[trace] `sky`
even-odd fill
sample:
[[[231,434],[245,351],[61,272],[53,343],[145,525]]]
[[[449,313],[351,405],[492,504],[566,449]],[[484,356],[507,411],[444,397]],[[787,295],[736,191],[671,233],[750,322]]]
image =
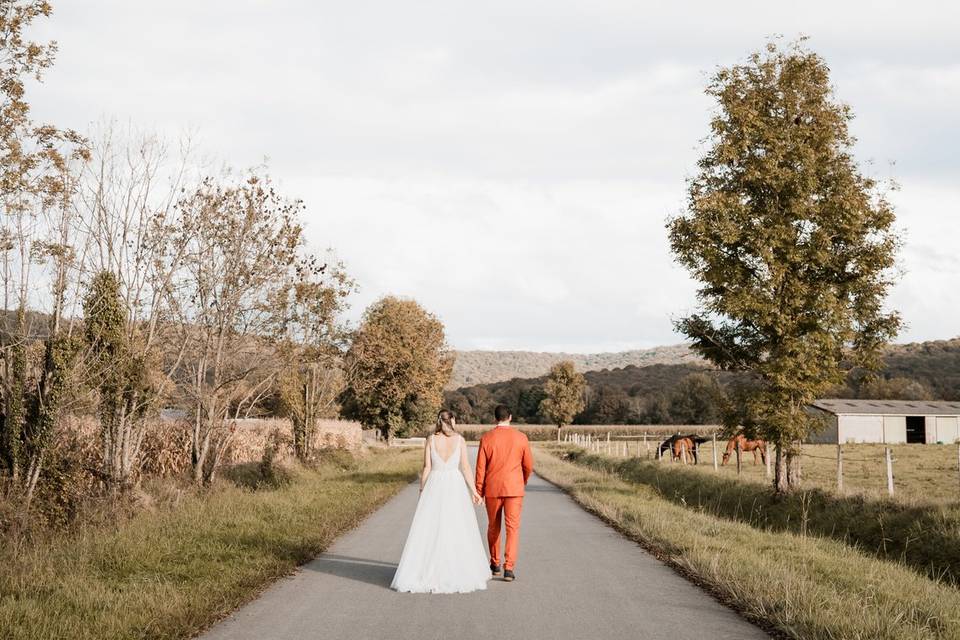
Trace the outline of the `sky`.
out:
[[[901,277],[888,302],[908,323],[898,342],[943,339],[960,335],[960,69],[960,5],[952,2],[767,2],[543,1],[429,2],[273,0],[54,0],[54,15],[34,30],[35,36],[59,41],[58,63],[29,94],[35,119],[83,131],[108,117],[172,137],[191,130],[204,153],[240,169],[266,162],[284,194],[305,200],[308,238],[317,250],[332,248],[359,285],[348,316],[356,321],[366,306],[386,293],[414,298],[442,319],[453,348],[601,352],[679,343],[671,322],[694,309],[696,284],[671,260],[664,222],[684,208],[686,179],[694,173],[713,106],[702,90],[716,67],[740,62],[777,34],[789,41],[801,35],[829,62],[837,97],[853,106],[857,158],[866,174],[901,184],[892,197],[906,242],[900,257]]]

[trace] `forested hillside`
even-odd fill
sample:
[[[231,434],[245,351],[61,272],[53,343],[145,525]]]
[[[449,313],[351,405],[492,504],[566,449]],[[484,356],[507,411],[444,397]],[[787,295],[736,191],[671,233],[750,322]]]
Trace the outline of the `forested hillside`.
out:
[[[587,371],[659,364],[693,364],[701,362],[700,358],[691,352],[687,346],[682,344],[619,352],[588,354],[556,353],[521,351],[458,351],[452,377],[447,389],[455,389],[465,386],[501,382],[516,378],[532,378],[546,374],[550,367],[558,362],[568,360],[573,362],[579,371]]]
[[[584,372],[588,384],[586,408],[574,420],[581,424],[706,424],[720,422],[722,402],[734,383],[747,384],[744,376],[710,369],[691,357],[691,362],[684,364],[655,364],[647,366],[629,366]],[[890,346],[885,357],[886,367],[873,381],[857,370],[851,372],[846,385],[833,390],[830,395],[836,397],[894,399],[960,399],[960,337],[948,340]],[[455,412],[463,423],[490,422],[494,405],[502,402],[511,406],[518,422],[544,423],[539,411],[545,377],[539,376],[464,387],[445,393],[445,404]]]

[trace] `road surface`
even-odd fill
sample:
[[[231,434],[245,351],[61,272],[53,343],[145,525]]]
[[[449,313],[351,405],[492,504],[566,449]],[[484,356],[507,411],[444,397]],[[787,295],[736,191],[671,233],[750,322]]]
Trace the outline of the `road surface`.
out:
[[[378,640],[477,640],[636,639],[746,640],[768,636],[577,505],[561,491],[535,475],[528,485],[523,514],[515,583],[491,580],[486,591],[454,595],[400,594],[389,589],[417,500],[417,486],[412,483],[355,529],[336,541],[329,551],[279,582],[203,635],[204,640]],[[483,509],[477,507],[478,521],[485,532],[486,518]]]

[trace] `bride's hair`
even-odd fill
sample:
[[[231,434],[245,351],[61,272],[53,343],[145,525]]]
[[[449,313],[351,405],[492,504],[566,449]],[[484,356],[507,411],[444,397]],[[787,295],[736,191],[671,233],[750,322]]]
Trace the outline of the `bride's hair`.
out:
[[[456,432],[455,426],[455,416],[451,411],[444,409],[439,412],[437,418],[435,432],[435,434],[445,433],[446,436]]]

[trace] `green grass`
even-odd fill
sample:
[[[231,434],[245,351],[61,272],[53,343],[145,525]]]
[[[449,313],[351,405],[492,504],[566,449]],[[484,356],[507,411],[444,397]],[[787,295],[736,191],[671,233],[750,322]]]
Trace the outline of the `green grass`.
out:
[[[240,473],[239,485],[226,480],[208,492],[183,497],[177,506],[141,513],[110,528],[91,527],[14,550],[11,545],[0,551],[0,634],[5,640],[70,638],[77,639],[180,638],[193,635],[253,597],[259,590],[324,550],[337,535],[353,527],[417,475],[420,452],[395,450],[373,450],[358,465],[331,460],[314,470],[295,469],[289,479],[273,488],[247,489],[248,472]]]
[[[558,459],[555,447],[537,447],[537,473],[569,492],[575,500],[654,552],[752,620],[787,637],[810,639],[886,639],[960,638],[960,592],[955,587],[929,579],[897,563],[881,560],[836,540],[790,532],[759,529],[741,521],[718,517],[708,512],[664,498],[653,486],[627,482],[610,472]]]
[[[884,559],[902,562],[930,577],[960,584],[960,504],[895,500],[863,494],[844,494],[809,486],[790,495],[780,497],[773,494],[768,483],[760,479],[740,481],[735,474],[713,472],[712,465],[689,466],[631,458],[620,458],[589,454],[576,447],[561,448],[554,446],[566,459],[599,471],[612,473],[631,484],[648,486],[663,498],[686,507],[727,519],[740,521],[757,528],[810,534],[832,538]]]

